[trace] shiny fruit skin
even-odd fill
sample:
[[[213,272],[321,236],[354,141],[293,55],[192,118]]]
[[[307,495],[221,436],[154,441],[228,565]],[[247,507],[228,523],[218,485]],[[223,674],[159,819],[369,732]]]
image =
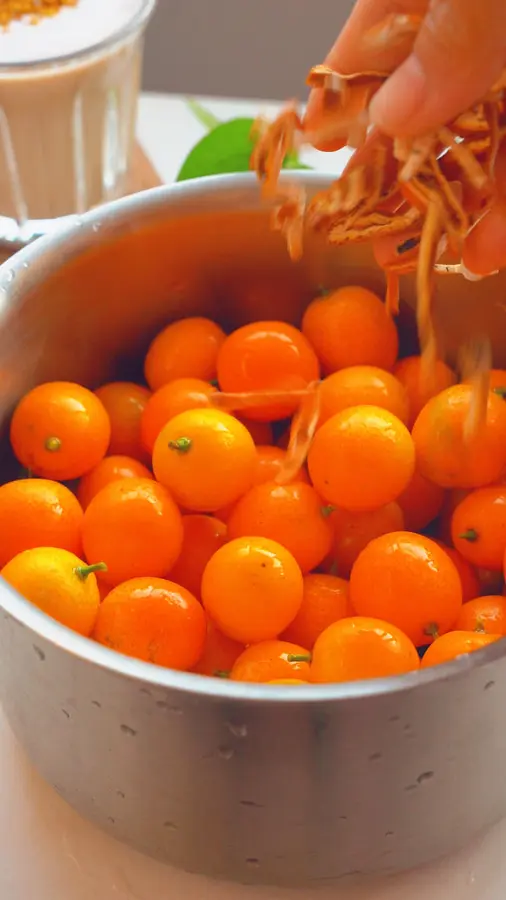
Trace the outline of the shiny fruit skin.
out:
[[[202,581],[201,595],[204,608],[221,632],[240,643],[248,644],[275,639],[294,619],[301,606],[303,597],[303,578],[300,569],[292,555],[277,542],[264,538],[252,537],[232,540],[217,551],[207,565]]]
[[[86,558],[90,560],[102,559],[109,569],[103,576],[104,581],[113,586],[136,577],[141,577],[147,572],[154,577],[164,577],[169,574],[181,550],[183,539],[182,517],[169,492],[161,485],[147,479],[135,479],[131,478],[112,482],[101,490],[92,501],[85,512],[83,526],[83,542]]]
[[[100,605],[100,596],[96,577],[93,571],[83,577],[79,574],[82,569],[86,570],[87,564],[74,554],[62,549],[38,547],[21,552],[3,567],[0,574],[15,590],[46,614],[77,633],[87,637],[92,632]]]
[[[416,449],[418,469],[423,476],[444,488],[478,488],[496,481],[500,476],[506,460],[506,403],[490,391],[488,398],[486,419],[477,436],[466,439],[465,426],[469,412],[473,388],[469,385],[460,384],[449,388],[430,400],[420,413],[413,427],[412,434]]]
[[[451,527],[453,545],[468,562],[477,567],[498,571],[502,571],[504,557],[506,550],[506,486],[499,485],[480,489],[472,492],[465,497],[453,512]]]
[[[216,366],[219,349],[226,338],[224,332],[215,322],[203,317],[188,317],[171,323],[156,336],[149,347],[145,360],[144,369],[146,380],[152,391],[156,391],[166,384],[178,378],[197,378],[208,382],[216,378]]]
[[[457,570],[461,582],[463,603],[467,602],[480,594],[480,582],[476,571],[455,548],[447,546],[445,543],[437,539],[433,539],[445,552],[449,557]]]
[[[358,615],[380,618],[397,626],[418,646],[428,645],[435,636],[450,630],[458,617],[462,603],[462,586],[457,570],[447,554],[431,539],[409,532],[396,532],[376,538],[362,551],[353,568],[350,579],[350,600]]]
[[[44,478],[63,481],[79,478],[95,467],[105,455],[109,445],[111,430],[108,414],[99,399],[90,391],[80,385],[68,382],[48,382],[34,388],[20,400],[12,417],[10,429],[11,444],[15,455],[21,464],[33,474]]]
[[[304,577],[304,588],[302,605],[295,618],[281,636],[282,640],[289,641],[303,646],[311,650],[320,634],[330,625],[341,619],[354,615],[354,611],[349,598],[349,584],[345,579],[326,574],[310,573]]]
[[[359,286],[345,286],[326,296],[315,299],[307,308],[303,317],[302,330],[316,352],[325,373],[331,373],[351,366],[362,365],[374,366],[391,371],[398,353],[398,337],[396,327],[380,298],[368,290]]]
[[[169,382],[152,394],[147,403],[141,419],[140,429],[143,447],[152,455],[156,439],[165,425],[175,416],[194,408],[209,408],[211,395],[216,392],[216,388],[211,384],[200,379],[190,378],[180,378]]]
[[[153,467],[156,479],[171,491],[177,503],[185,509],[197,512],[213,512],[239,499],[254,483],[257,459],[255,444],[245,426],[229,414],[214,409],[196,409],[181,414],[170,421],[162,430],[156,441],[153,453]]]
[[[421,663],[422,669],[452,661],[470,653],[479,650],[500,639],[500,635],[461,631],[453,631],[438,637],[425,653]]]
[[[455,625],[455,630],[470,631],[506,636],[506,599],[503,595],[477,597],[464,604]]]
[[[152,480],[153,476],[148,468],[141,462],[128,456],[115,455],[104,457],[97,466],[81,478],[78,485],[76,495],[82,507],[86,509],[91,501],[99,491],[110,483],[125,478],[146,478]]]
[[[317,431],[308,455],[308,467],[311,480],[318,493],[329,503],[350,511],[362,511],[376,509],[396,499],[411,481],[415,466],[415,451],[411,436],[400,420],[385,410],[372,406],[359,406],[344,410],[332,417]]]
[[[397,361],[392,373],[403,386],[407,394],[409,406],[409,426],[413,425],[421,410],[430,399],[445,389],[454,385],[458,379],[452,369],[443,362],[439,360],[435,362],[433,371],[428,379],[424,376],[422,358],[418,354]]]
[[[112,382],[103,385],[94,392],[102,403],[108,414],[111,425],[111,436],[107,455],[126,455],[147,464],[150,460],[150,456],[146,451],[141,442],[141,419],[147,404],[151,396],[151,392],[147,388],[132,382]]]
[[[437,526],[437,536],[445,545],[452,546],[451,527],[451,520],[455,509],[464,498],[470,493],[470,489],[450,489],[445,492],[445,497],[443,503],[442,508],[438,517]]]
[[[181,585],[191,592],[195,597],[200,598],[202,577],[207,564],[216,551],[227,542],[227,526],[217,518],[210,516],[195,514],[189,514],[182,517],[183,531],[183,541],[181,551],[171,571],[171,580]]]
[[[263,484],[263,483],[276,480],[283,468],[286,458],[286,451],[279,447],[267,445],[257,445],[257,465],[255,477],[255,484]],[[305,468],[301,468],[289,481],[309,483],[309,478]]]
[[[373,618],[356,616],[341,620],[328,627],[318,638],[313,649],[310,680],[314,683],[344,682],[397,675],[419,670],[420,664],[418,654],[411,640],[399,629],[389,623]]]
[[[320,372],[318,361],[313,349],[300,331],[289,323],[274,321],[261,321],[243,326],[229,335],[221,347],[218,359],[218,380],[222,391],[236,393],[264,391],[285,391],[305,389],[311,382],[319,380]],[[299,401],[288,400],[284,403],[269,404],[243,410],[243,418],[265,421],[272,421],[286,418],[295,412]]]
[[[383,408],[395,415],[406,425],[409,420],[409,406],[406,392],[402,384],[388,371],[372,366],[352,366],[329,375],[322,381],[320,389],[320,411],[319,426],[323,424],[333,415],[352,406],[369,405]]]
[[[309,485],[297,482],[281,486],[271,481],[255,486],[237,501],[228,519],[228,534],[231,539],[253,535],[272,539],[283,545],[294,557],[304,574],[320,564],[330,551],[333,534],[332,528],[322,502],[315,490]]]
[[[230,639],[219,631],[211,620],[207,617],[207,626],[206,637],[203,650],[199,660],[192,670],[195,673],[207,676],[221,677],[228,676],[236,660],[244,649],[244,645]]]
[[[83,511],[78,501],[68,488],[54,481],[43,479],[21,479],[0,486],[0,568],[4,566],[15,556],[22,551],[43,546],[47,546],[66,550],[77,555],[82,554],[82,541],[81,536],[83,517]]]
[[[445,498],[445,493],[444,489],[423,477],[415,467],[412,479],[402,493],[398,496],[397,501],[404,515],[404,523],[406,530],[415,531],[420,531],[426,528],[441,512]]]
[[[278,679],[295,678],[309,680],[310,666],[309,667],[310,655],[305,648],[293,643],[280,640],[269,640],[247,647],[237,659],[232,669],[230,676],[230,680],[261,683],[267,683]],[[290,657],[297,657],[293,661]]]
[[[119,585],[110,592],[101,604],[94,632],[94,640],[116,651],[143,661],[178,670],[189,670],[197,663],[203,651],[206,634],[206,618],[201,606],[191,593],[177,584],[161,578],[139,577],[127,581]]]
[[[362,512],[350,512],[336,507],[328,517],[333,529],[333,545],[328,558],[329,569],[344,578],[348,578],[355,562],[359,555],[369,542],[379,536],[392,532],[404,530],[404,517],[401,509],[397,502],[392,502],[374,510]]]

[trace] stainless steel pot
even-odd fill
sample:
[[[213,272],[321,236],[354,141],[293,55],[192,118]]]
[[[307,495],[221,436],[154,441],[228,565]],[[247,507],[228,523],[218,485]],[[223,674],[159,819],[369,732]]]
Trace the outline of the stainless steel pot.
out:
[[[165,670],[118,655],[66,630],[0,583],[0,696],[12,727],[37,769],[72,806],[115,836],[152,855],[191,870],[243,881],[301,884],[324,883],[358,874],[389,872],[415,866],[456,849],[506,812],[506,712],[506,641],[466,659],[419,674],[372,682],[287,689],[233,683]],[[118,372],[127,373],[157,328],[173,317],[203,312],[237,322],[260,316],[296,319],[317,285],[356,281],[382,289],[381,278],[364,246],[331,252],[317,241],[309,242],[303,263],[290,264],[282,238],[272,233],[252,176],[215,178],[157,190],[123,200],[90,214],[61,233],[33,244],[0,269],[0,405],[5,421],[14,401],[35,382],[54,378],[81,379],[92,386],[111,374],[111,358]],[[498,355],[504,345],[506,277],[475,284],[448,277],[439,284],[439,318],[452,323],[455,341],[474,327],[490,329]],[[323,186],[320,178],[305,176],[309,190]],[[405,296],[412,300],[413,284],[405,283]],[[5,450],[2,475],[7,476],[9,461]]]

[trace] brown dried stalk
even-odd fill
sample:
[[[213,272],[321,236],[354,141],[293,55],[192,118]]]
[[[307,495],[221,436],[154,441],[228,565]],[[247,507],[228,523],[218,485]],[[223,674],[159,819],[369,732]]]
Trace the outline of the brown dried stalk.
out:
[[[293,103],[264,131],[252,157],[252,165],[262,183],[264,195],[279,202],[272,225],[287,235],[292,253],[298,257],[302,252],[302,236],[305,228],[324,233],[330,244],[343,244],[399,234],[398,256],[384,265],[387,278],[387,307],[393,315],[399,308],[399,275],[417,270],[418,324],[427,377],[436,358],[437,343],[431,311],[434,272],[467,274],[460,260],[464,239],[488,210],[495,197],[494,172],[499,147],[506,130],[506,70],[484,98],[471,109],[431,133],[415,139],[392,139],[374,130],[367,136],[369,102],[390,74],[410,54],[422,19],[417,16],[391,15],[364,36],[373,65],[371,71],[351,74],[338,73],[325,65],[316,66],[309,74],[308,84],[323,91],[322,124],[317,133],[307,131]],[[297,145],[330,142],[359,147],[340,176],[330,187],[307,202],[298,189],[277,186],[284,157]],[[480,397],[473,406],[470,430],[475,433],[486,405]],[[476,386],[483,393],[485,382],[482,352]],[[438,262],[444,249],[449,250],[456,262],[443,266]],[[409,255],[404,256],[402,236],[409,234]]]

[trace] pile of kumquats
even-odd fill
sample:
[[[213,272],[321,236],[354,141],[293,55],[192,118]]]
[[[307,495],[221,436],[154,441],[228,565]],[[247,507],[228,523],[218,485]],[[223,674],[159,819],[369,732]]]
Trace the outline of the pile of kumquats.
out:
[[[417,356],[398,359],[398,331],[380,299],[365,288],[350,286],[315,299],[307,308],[300,329],[280,321],[254,322],[227,334],[212,320],[195,317],[170,323],[151,343],[144,362],[145,384],[110,382],[93,392],[77,383],[56,382],[39,385],[21,399],[11,418],[10,439],[23,476],[0,487],[0,565],[3,578],[40,609],[69,628],[119,652],[160,666],[241,681],[287,684],[338,682],[400,674],[441,663],[478,649],[506,634],[506,603],[503,574],[506,541],[506,371],[493,370],[485,425],[475,441],[465,437],[473,388],[440,361],[428,381]],[[287,447],[308,386],[316,384],[319,401],[316,430],[299,465],[287,477]],[[239,411],[223,408],[219,398],[252,396],[257,399]]]

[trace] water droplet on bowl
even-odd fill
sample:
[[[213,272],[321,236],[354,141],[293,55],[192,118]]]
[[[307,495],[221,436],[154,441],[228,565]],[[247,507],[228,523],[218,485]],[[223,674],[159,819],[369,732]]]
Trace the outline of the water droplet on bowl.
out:
[[[230,722],[226,723],[228,729],[233,736],[239,738],[244,738],[247,736],[248,732],[247,726],[242,724],[237,724]]]
[[[218,756],[225,760],[230,760],[234,755],[234,751],[232,748],[224,746],[218,748]]]

